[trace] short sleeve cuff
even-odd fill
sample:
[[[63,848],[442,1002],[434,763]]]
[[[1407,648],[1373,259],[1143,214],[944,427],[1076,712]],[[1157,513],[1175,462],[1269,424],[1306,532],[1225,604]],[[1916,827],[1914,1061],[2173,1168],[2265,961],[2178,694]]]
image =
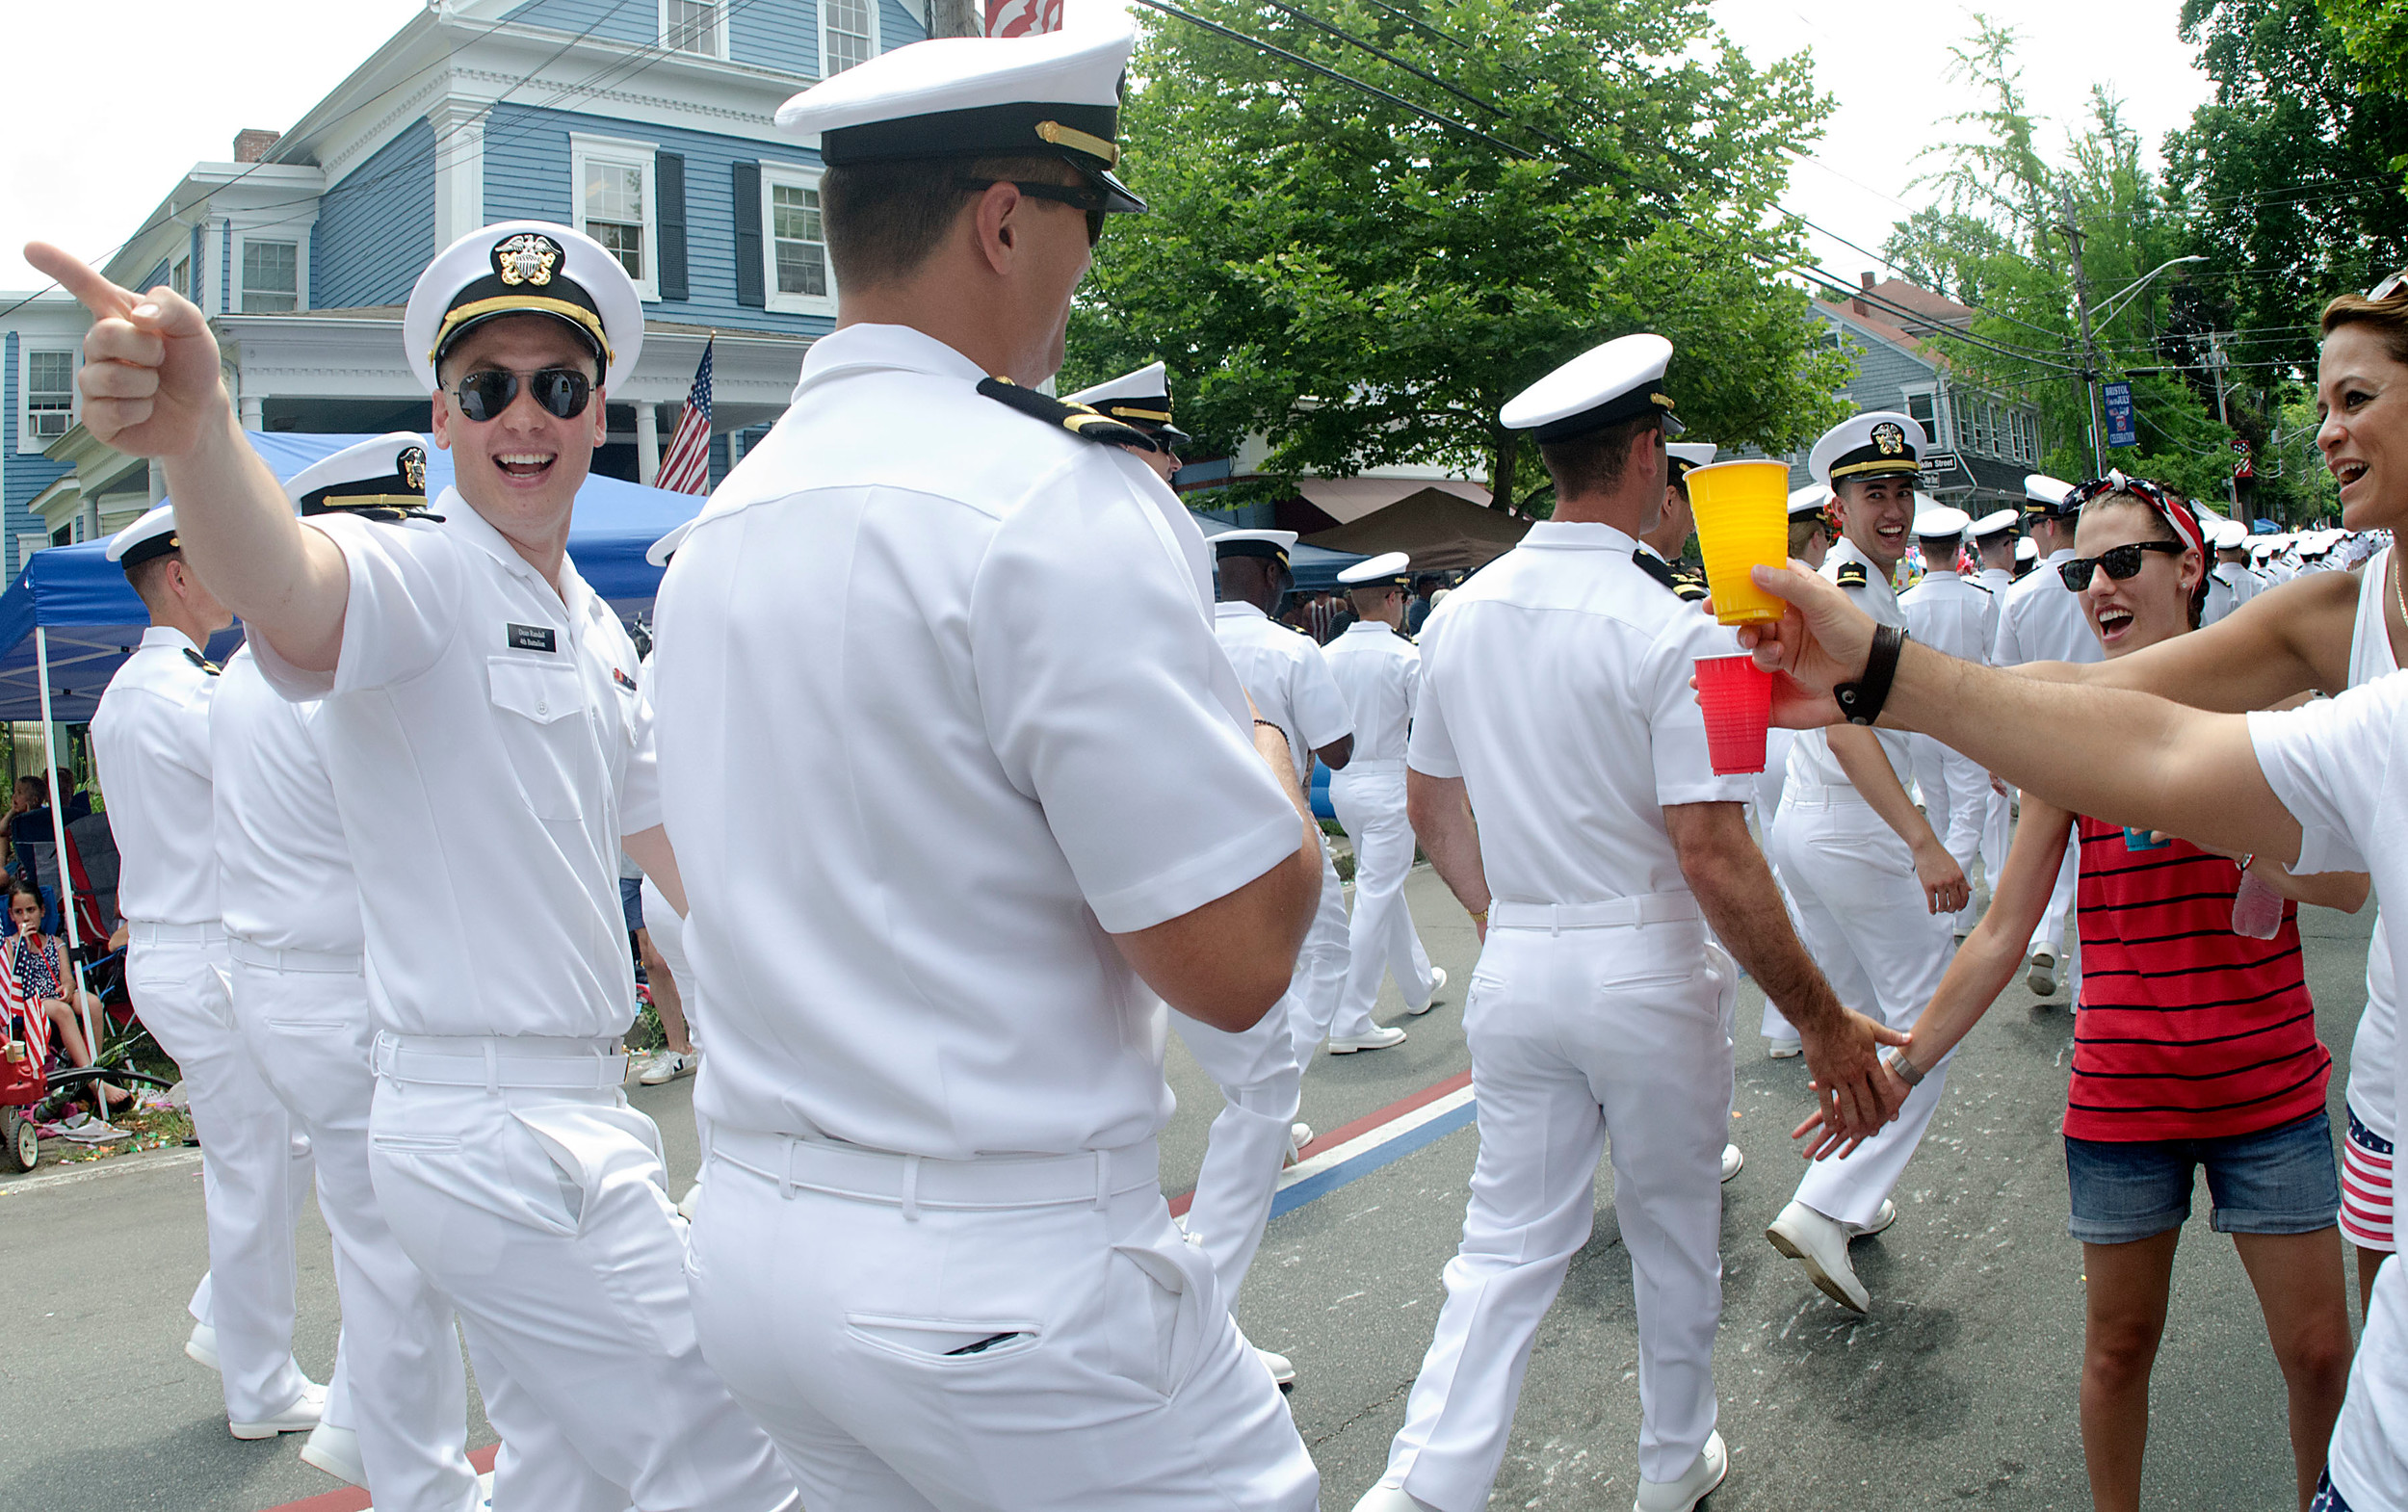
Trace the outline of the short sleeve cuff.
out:
[[[2294,756],[2307,747],[2298,739],[2305,716],[2321,711],[2316,705],[2290,711],[2256,711],[2246,715],[2252,747],[2262,771],[2278,799],[2302,825],[2302,840],[2298,855],[2287,862],[2287,870],[2297,875],[2369,870],[2352,836],[2344,829],[2316,818],[2328,808],[2310,787],[2314,774],[2301,770]]]
[[[1724,802],[1746,803],[1754,799],[1754,774],[1733,774],[1675,785],[1658,784],[1657,800],[1661,806],[1668,807],[1688,804]]]
[[[249,633],[247,628],[246,642],[251,650],[265,681],[274,691],[289,702],[301,703],[325,698],[335,690],[335,672],[318,672],[300,669],[279,656],[264,638]]]
[[[1087,898],[1103,928],[1113,934],[1132,933],[1172,920],[1230,894],[1260,877],[1297,851],[1301,837],[1300,820],[1283,800],[1280,814],[1173,868],[1115,891]]]

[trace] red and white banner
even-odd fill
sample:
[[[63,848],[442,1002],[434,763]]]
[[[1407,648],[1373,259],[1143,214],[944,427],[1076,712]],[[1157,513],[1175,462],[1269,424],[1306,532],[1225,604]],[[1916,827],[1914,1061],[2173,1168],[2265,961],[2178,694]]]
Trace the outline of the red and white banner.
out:
[[[984,0],[985,31],[989,38],[1010,38],[1061,30],[1063,15],[1063,0]]]

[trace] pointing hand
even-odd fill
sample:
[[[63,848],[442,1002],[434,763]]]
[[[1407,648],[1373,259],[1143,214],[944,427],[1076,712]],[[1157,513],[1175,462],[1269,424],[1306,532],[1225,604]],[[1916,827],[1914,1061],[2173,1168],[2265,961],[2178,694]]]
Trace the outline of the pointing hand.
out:
[[[142,296],[114,284],[80,259],[47,243],[27,245],[24,255],[34,267],[59,282],[90,310],[95,321],[85,341],[85,362],[77,380],[83,396],[82,423],[95,438],[121,451],[147,457],[174,457],[190,452],[202,437],[204,421],[227,405],[217,344],[199,309],[163,286]]]

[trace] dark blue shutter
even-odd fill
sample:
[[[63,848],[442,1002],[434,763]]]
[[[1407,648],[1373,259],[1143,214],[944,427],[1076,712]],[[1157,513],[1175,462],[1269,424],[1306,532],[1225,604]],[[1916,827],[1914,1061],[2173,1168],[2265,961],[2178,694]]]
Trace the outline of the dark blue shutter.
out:
[[[655,189],[659,220],[659,294],[664,301],[683,301],[689,300],[687,218],[684,159],[681,154],[658,152],[655,161]]]
[[[761,170],[758,162],[738,162],[732,165],[737,303],[761,309],[766,307],[766,274],[762,231]]]

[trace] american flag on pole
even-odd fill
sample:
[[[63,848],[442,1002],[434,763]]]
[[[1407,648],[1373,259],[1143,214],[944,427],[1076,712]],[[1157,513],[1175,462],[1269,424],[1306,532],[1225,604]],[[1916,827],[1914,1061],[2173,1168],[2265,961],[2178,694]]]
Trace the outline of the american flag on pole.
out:
[[[713,352],[714,341],[707,341],[680,419],[656,472],[654,486],[666,490],[696,494],[707,493],[709,486],[709,451],[711,432]]]

